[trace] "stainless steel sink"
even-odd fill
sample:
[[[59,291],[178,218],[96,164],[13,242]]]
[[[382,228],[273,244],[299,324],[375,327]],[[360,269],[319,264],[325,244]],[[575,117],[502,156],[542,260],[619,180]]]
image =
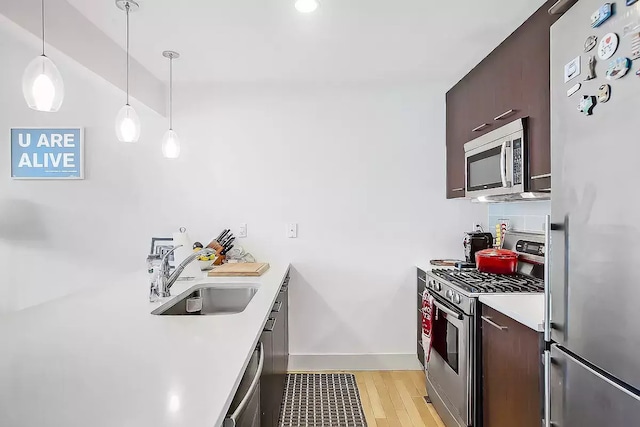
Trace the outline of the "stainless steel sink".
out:
[[[236,314],[244,311],[258,290],[258,286],[252,285],[241,286],[235,285],[218,285],[205,284],[198,285],[188,290],[173,300],[168,302],[154,310],[151,314],[160,315],[215,315]]]

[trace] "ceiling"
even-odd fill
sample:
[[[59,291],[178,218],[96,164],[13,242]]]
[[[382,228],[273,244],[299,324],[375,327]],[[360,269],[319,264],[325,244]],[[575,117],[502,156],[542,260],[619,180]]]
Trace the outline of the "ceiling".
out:
[[[297,13],[292,0],[139,0],[141,10],[131,15],[131,54],[161,80],[168,80],[168,64],[161,52],[168,49],[177,51],[183,56],[174,63],[175,80],[206,82],[297,82],[424,81],[443,80],[449,84],[455,83],[543,4],[543,0],[447,0],[321,0],[320,8],[310,15]],[[119,44],[124,46],[125,22],[124,13],[115,7],[114,0],[68,0],[68,2]]]

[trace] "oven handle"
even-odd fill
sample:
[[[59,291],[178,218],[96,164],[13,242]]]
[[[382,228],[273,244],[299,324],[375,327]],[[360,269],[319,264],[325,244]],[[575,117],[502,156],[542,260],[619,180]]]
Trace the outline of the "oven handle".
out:
[[[502,186],[506,188],[507,186],[507,180],[506,159],[506,153],[507,141],[502,142],[501,153],[500,162],[501,172],[501,176]]]
[[[461,314],[457,313],[454,311],[441,304],[436,301],[434,301],[434,306],[448,315],[454,317],[455,319],[462,320],[463,316]]]

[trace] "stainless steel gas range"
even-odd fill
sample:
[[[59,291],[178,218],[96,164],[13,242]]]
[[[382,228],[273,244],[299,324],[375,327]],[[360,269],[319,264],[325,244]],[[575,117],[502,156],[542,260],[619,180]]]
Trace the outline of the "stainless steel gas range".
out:
[[[428,394],[441,418],[447,427],[467,427],[477,425],[478,412],[476,402],[479,395],[478,366],[478,338],[479,324],[478,295],[483,294],[544,293],[544,235],[516,232],[506,234],[503,247],[519,253],[518,274],[509,276],[481,273],[476,270],[435,269],[428,272],[426,285],[429,293],[434,296],[434,313],[432,323],[432,331],[433,335],[431,357],[426,367],[427,386]]]

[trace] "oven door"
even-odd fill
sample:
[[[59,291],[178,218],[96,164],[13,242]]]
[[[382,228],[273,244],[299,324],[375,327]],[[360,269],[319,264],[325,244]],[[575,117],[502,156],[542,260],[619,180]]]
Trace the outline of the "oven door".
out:
[[[443,404],[460,425],[471,425],[472,417],[472,400],[473,372],[471,352],[472,334],[472,318],[438,296],[434,295],[435,300],[432,328],[432,347],[430,359],[427,365],[427,374],[428,380],[435,389]]]

